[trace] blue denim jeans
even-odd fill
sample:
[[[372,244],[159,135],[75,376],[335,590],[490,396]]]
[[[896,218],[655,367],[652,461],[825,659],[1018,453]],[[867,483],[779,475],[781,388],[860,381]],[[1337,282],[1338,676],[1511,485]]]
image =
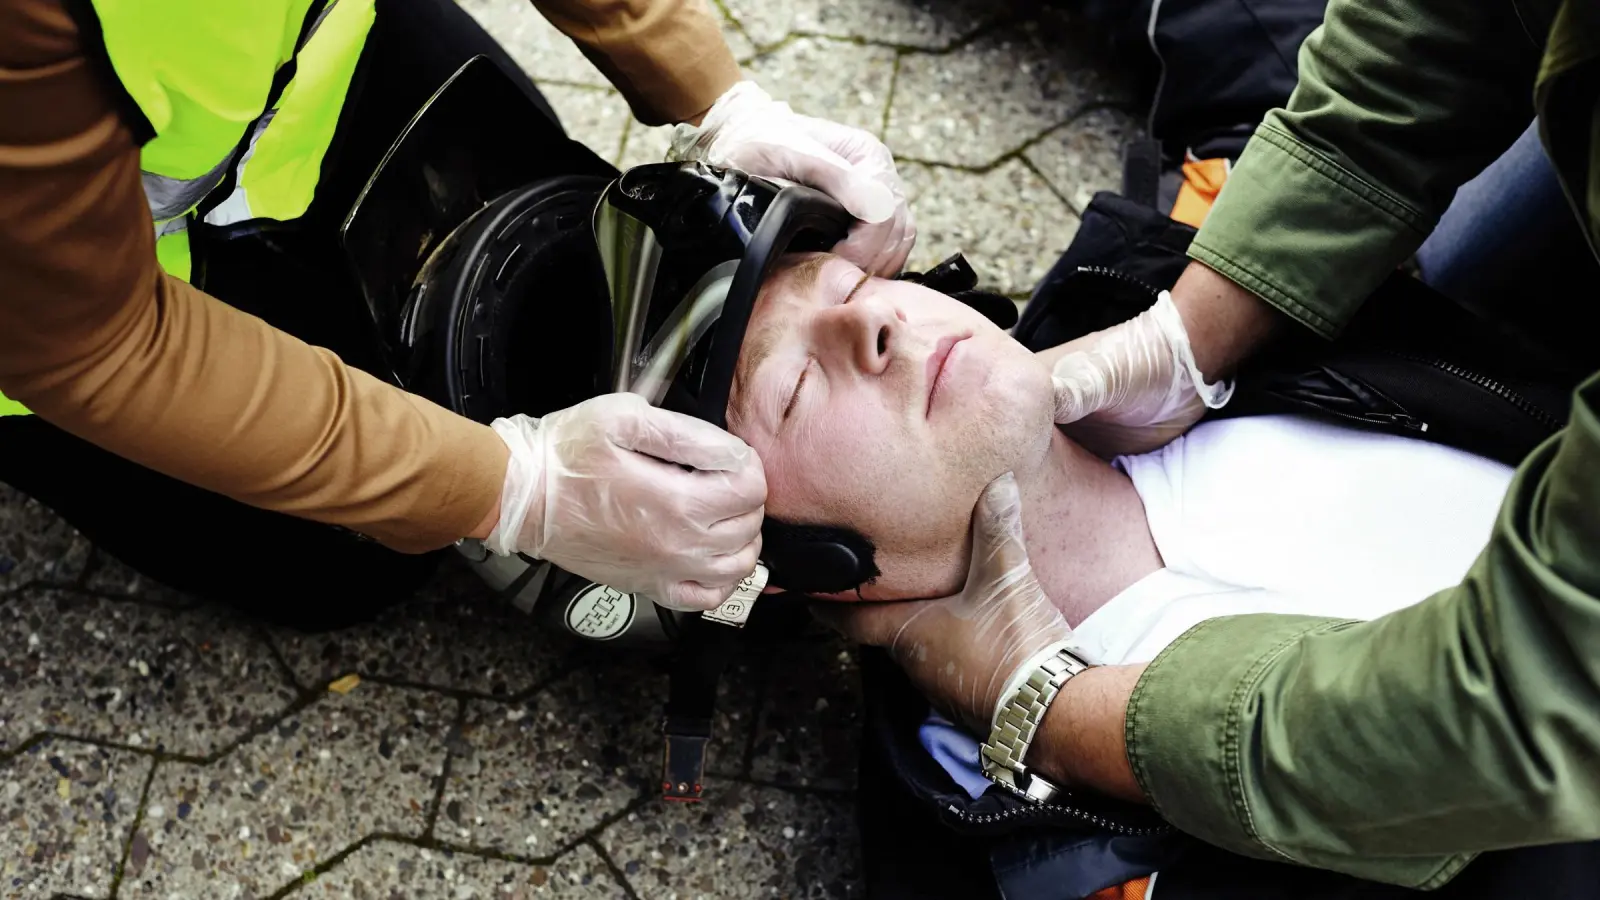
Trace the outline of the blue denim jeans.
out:
[[[1559,352],[1591,357],[1596,311],[1576,293],[1562,291],[1563,284],[1592,294],[1600,280],[1600,268],[1542,146],[1535,125],[1530,126],[1506,152],[1471,181],[1461,187],[1435,229],[1415,255],[1423,282],[1479,315]]]

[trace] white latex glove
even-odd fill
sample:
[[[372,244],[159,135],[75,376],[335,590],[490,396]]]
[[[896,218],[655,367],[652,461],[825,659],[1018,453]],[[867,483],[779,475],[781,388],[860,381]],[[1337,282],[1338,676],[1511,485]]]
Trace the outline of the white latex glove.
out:
[[[484,543],[495,554],[524,553],[620,591],[636,592],[675,610],[703,610],[717,607],[758,564],[766,489],[764,471],[756,453],[740,439],[699,419],[653,407],[636,394],[609,394],[537,419],[520,415],[490,423],[511,450],[502,498],[500,520]]]
[[[680,123],[675,130],[668,160],[697,160],[713,166],[735,168],[761,176],[805,184],[829,194],[859,220],[834,251],[872,274],[889,277],[900,273],[914,245],[917,230],[889,149],[866,131],[795,113],[786,103],[776,101],[752,81],[739,82],[715,102],[698,127]]]
[[[1168,291],[1161,291],[1155,304],[1137,317],[1073,342],[1074,349],[1061,357],[1053,367],[1057,424],[1068,425],[1068,434],[1091,451],[1105,457],[1146,452],[1164,445],[1191,428],[1209,408],[1221,408],[1232,395],[1233,384],[1226,380],[1207,385],[1195,363],[1187,331]]]
[[[961,593],[943,599],[886,603],[818,603],[814,614],[856,642],[885,647],[935,706],[980,736],[987,737],[1003,699],[1012,694],[1035,665],[1073,640],[1072,629],[1043,591],[1033,573],[1023,539],[1020,496],[1014,477],[1009,472],[986,487],[972,518],[972,554],[967,581]]]

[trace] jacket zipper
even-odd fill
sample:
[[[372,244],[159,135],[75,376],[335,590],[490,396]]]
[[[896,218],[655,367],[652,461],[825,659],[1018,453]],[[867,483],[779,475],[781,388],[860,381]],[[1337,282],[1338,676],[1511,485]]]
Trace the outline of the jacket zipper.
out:
[[[1080,266],[1078,271],[1114,279],[1137,287],[1148,293],[1153,297],[1158,297],[1161,292],[1136,277],[1115,269],[1101,266]]]
[[[963,811],[954,804],[946,803],[946,810],[966,824],[988,826],[1031,819],[1047,819],[1062,815],[1119,834],[1129,836],[1145,836],[1168,833],[1173,827],[1166,825],[1142,828],[1122,825],[1107,818],[1080,810],[1074,807],[1053,804],[1048,805],[1017,807],[997,813],[974,814]]]
[[[1537,405],[1523,395],[1492,378],[1451,363],[1432,357],[1424,357],[1392,351],[1385,351],[1391,356],[1432,367],[1473,384],[1506,401],[1537,422],[1555,432],[1562,428],[1563,424],[1547,411]]]
[[[1428,423],[1420,420],[1410,414],[1402,412],[1398,413],[1364,412],[1353,414],[1348,414],[1330,411],[1334,416],[1347,416],[1361,422],[1383,426],[1393,426],[1402,430],[1419,433],[1426,433],[1429,429]]]

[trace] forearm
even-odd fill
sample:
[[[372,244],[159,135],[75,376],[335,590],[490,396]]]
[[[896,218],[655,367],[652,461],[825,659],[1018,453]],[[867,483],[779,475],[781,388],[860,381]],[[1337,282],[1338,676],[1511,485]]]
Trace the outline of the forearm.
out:
[[[1124,738],[1125,710],[1145,665],[1141,665],[1093,667],[1070,679],[1050,706],[1030,749],[1026,763],[1057,785],[1085,789],[1132,802],[1148,803],[1129,762]]]
[[[1422,242],[1459,186],[1507,148],[1532,120],[1532,85],[1539,60],[1510,3],[1462,4],[1433,0],[1331,0],[1324,23],[1304,42],[1299,55],[1299,85],[1284,109],[1269,113],[1240,159],[1190,248],[1189,254],[1323,336],[1335,336],[1378,284]]]
[[[617,86],[642,124],[657,125],[684,122],[696,125],[713,103],[740,79],[740,69],[723,37],[717,13],[706,0],[534,0],[541,13],[577,44],[587,57]]]
[[[307,345],[174,279],[158,275],[153,296],[128,302],[131,308],[84,320],[82,329],[2,300],[0,389],[57,426],[132,461],[250,505],[350,527],[406,552],[430,550],[492,526],[506,463],[505,446],[491,430],[344,365],[333,353]]]
[[[1202,263],[1192,261],[1171,290],[1173,303],[1179,312],[1190,340],[1196,364],[1208,382],[1229,377],[1239,364],[1286,327],[1294,324],[1277,309],[1260,297]]]

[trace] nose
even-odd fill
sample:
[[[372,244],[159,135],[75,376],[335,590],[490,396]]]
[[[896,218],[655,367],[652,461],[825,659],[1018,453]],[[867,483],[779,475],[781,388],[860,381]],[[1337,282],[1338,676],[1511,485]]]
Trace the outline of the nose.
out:
[[[857,370],[867,375],[879,375],[885,371],[904,334],[905,322],[893,305],[877,296],[857,296],[849,303],[823,311],[821,315],[822,334],[818,343],[824,356],[824,361]]]

